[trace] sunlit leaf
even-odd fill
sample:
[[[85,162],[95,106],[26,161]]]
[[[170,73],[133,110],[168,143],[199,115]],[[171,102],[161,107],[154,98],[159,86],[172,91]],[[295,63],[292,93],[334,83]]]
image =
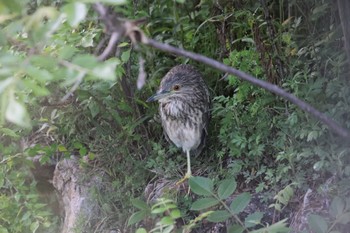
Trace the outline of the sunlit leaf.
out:
[[[66,14],[69,24],[73,27],[77,27],[81,21],[82,21],[85,19],[87,12],[87,8],[85,4],[80,2],[74,2],[66,4],[63,8],[63,12]]]
[[[26,109],[23,104],[17,101],[14,96],[10,96],[9,101],[7,106],[5,115],[7,120],[13,123],[23,127],[29,127],[30,125],[29,117]]]
[[[113,81],[116,79],[115,70],[117,65],[119,64],[117,60],[111,59],[107,61],[106,61],[101,64],[97,66],[93,69],[93,73],[95,76],[100,78],[104,80],[108,80]]]

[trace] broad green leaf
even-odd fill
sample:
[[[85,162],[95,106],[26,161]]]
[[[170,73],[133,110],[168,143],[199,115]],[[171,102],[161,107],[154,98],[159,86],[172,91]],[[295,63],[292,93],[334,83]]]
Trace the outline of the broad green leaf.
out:
[[[237,224],[233,224],[233,225],[228,227],[228,233],[242,233],[244,231],[244,227],[241,227],[243,226]]]
[[[77,52],[78,51],[76,47],[70,46],[69,45],[61,47],[59,51],[58,52],[58,56],[60,59],[67,60],[71,59]]]
[[[176,205],[172,204],[173,205],[170,205],[159,207],[154,208],[152,207],[151,213],[155,214],[164,213],[164,212],[169,210],[170,209],[176,208]]]
[[[192,204],[191,209],[192,210],[200,210],[208,208],[213,206],[219,203],[220,202],[216,199],[211,197],[206,197],[208,198],[202,198],[197,200]]]
[[[53,79],[53,77],[51,73],[44,69],[40,69],[36,67],[32,66],[28,66],[26,69],[27,74],[33,78],[41,82],[45,82]]]
[[[50,94],[50,92],[44,85],[42,86],[38,85],[37,82],[31,79],[24,79],[22,82],[22,83],[29,91],[30,89],[32,93],[37,96],[46,96]]]
[[[89,109],[92,117],[93,118],[100,113],[100,108],[98,104],[96,103],[98,102],[92,101],[91,101],[88,106]]]
[[[138,211],[131,215],[131,216],[128,221],[128,226],[129,226],[136,223],[141,221],[142,220],[147,217],[148,213],[147,211],[141,210],[142,211]]]
[[[103,63],[99,63],[96,57],[92,55],[88,54],[84,54],[82,55],[78,55],[74,57],[72,63],[74,63],[76,65],[83,67],[87,69],[91,69]],[[71,69],[75,69],[75,68],[72,64],[71,66],[67,65],[67,67]]]
[[[181,216],[181,212],[177,209],[175,209],[170,212],[170,216],[174,219],[180,218]]]
[[[149,209],[149,208],[146,202],[145,202],[141,200],[136,198],[137,199],[132,199],[131,201],[132,205],[141,210],[145,210]]]
[[[249,215],[245,218],[245,222],[244,223],[247,228],[250,227],[252,227],[260,223],[261,220],[263,216],[263,213],[261,212],[256,212],[254,213]]]
[[[229,197],[235,191],[237,184],[235,180],[236,179],[224,179],[220,184],[218,190],[218,195],[220,199],[225,199]]]
[[[221,222],[226,221],[229,217],[230,219],[231,215],[228,211],[224,210],[217,210],[210,214],[207,218],[208,221],[213,222]]]
[[[16,132],[11,129],[7,128],[0,128],[0,132],[3,136],[4,135],[17,139],[21,138],[20,137]]]
[[[189,181],[190,189],[195,193],[199,195],[206,196],[212,195],[213,193],[213,181],[207,178],[203,177],[196,176],[198,177],[190,177]]]
[[[164,225],[170,225],[174,224],[174,220],[169,216],[166,216],[162,218],[160,222]]]
[[[93,75],[104,80],[108,80],[113,81],[116,79],[115,71],[117,64],[118,66],[118,61],[114,59],[109,59],[111,60],[106,61],[101,64],[97,66],[93,69]]]
[[[69,24],[73,27],[77,27],[81,21],[82,21],[85,19],[87,12],[87,8],[85,4],[80,2],[74,2],[66,4],[63,8],[63,12],[66,14]]]
[[[308,223],[311,229],[316,233],[326,233],[328,230],[328,225],[324,218],[318,215],[314,214],[310,214],[308,218]]]
[[[234,198],[230,206],[231,211],[237,214],[244,210],[249,203],[251,199],[251,197],[250,193],[245,192],[240,194],[235,198]]]
[[[130,56],[130,49],[128,49],[128,50],[123,52],[121,56],[121,60],[125,63],[129,60]]]
[[[27,111],[23,105],[16,100],[14,96],[10,96],[8,104],[6,110],[5,116],[7,120],[13,123],[23,127],[30,127],[30,122],[29,117],[27,113]]]
[[[340,215],[344,212],[345,204],[345,203],[341,198],[337,196],[338,197],[333,198],[333,199],[330,206],[330,214],[334,217],[336,217]]]

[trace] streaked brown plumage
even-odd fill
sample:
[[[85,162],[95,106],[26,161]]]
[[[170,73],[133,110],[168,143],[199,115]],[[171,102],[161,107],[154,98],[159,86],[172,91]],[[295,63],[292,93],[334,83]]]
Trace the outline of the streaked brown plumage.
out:
[[[164,131],[165,134],[168,140],[172,141],[176,146],[183,149],[187,156],[187,164],[188,166],[186,175],[184,179],[191,176],[190,157],[190,153],[195,155],[200,154],[204,146],[208,132],[208,127],[210,115],[209,111],[210,105],[210,98],[209,91],[200,73],[193,67],[189,65],[179,65],[172,68],[164,77],[161,82],[159,89],[156,94],[150,97],[147,101],[159,100],[159,110]]]

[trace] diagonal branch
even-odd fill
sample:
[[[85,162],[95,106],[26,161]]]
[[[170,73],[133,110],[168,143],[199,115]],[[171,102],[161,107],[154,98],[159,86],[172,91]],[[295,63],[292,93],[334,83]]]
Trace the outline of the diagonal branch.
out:
[[[132,21],[116,17],[116,13],[111,13],[111,16],[108,15],[108,9],[101,4],[97,3],[94,6],[95,10],[99,13],[106,27],[107,32],[110,33],[117,32],[119,36],[129,38],[135,43],[141,43],[163,51],[186,57],[205,64],[224,72],[234,75],[243,80],[247,81],[256,86],[260,87],[273,93],[289,101],[325,124],[335,133],[344,138],[350,139],[350,133],[347,129],[342,127],[332,119],[309,104],[299,99],[292,94],[275,85],[265,81],[255,78],[252,76],[239,70],[235,69],[208,57],[181,49],[167,44],[161,43],[155,40],[146,37],[142,31],[137,26],[137,21]]]
[[[294,95],[284,90],[276,85],[270,83],[256,78],[246,73],[228,66],[215,60],[202,55],[191,52],[178,48],[174,47],[170,45],[158,42],[152,39],[148,39],[145,44],[163,51],[190,58],[194,60],[208,65],[221,71],[234,75],[243,80],[247,81],[256,86],[260,87],[273,93],[287,100],[296,105],[316,118],[328,126],[332,131],[341,136],[345,138],[350,138],[350,134],[348,130],[342,127],[338,124],[332,119],[309,104],[301,100]]]

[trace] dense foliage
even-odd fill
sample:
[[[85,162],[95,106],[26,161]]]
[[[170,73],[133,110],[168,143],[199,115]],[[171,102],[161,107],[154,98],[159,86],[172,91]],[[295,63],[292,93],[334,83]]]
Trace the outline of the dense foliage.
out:
[[[106,45],[104,30],[91,6],[92,1],[30,0],[0,0],[0,113],[0,232],[46,232],[57,229],[58,219],[42,200],[28,169],[33,167],[31,157],[40,154],[40,163],[50,163],[53,158],[61,160],[73,154],[82,158],[82,166],[91,174],[105,173],[113,191],[92,190],[102,208],[104,224],[132,232],[141,225],[135,224],[142,220],[145,228],[158,232],[174,229],[176,223],[182,222],[186,229],[195,231],[204,221],[221,222],[229,218],[237,220],[233,227],[238,233],[257,226],[266,228],[270,232],[286,232],[283,219],[298,208],[294,206],[309,189],[315,190],[319,195],[331,201],[330,216],[322,216],[317,212],[309,218],[310,228],[317,232],[341,231],[345,224],[349,224],[350,198],[350,152],[349,143],[333,134],[323,125],[293,105],[272,94],[201,64],[142,46],[134,46],[127,39],[119,44],[114,56],[100,62],[95,55],[100,54]],[[149,37],[211,57],[252,75],[280,86],[324,112],[345,127],[350,128],[349,110],[350,106],[349,73],[343,41],[343,34],[336,2],[329,0],[281,1],[133,1],[103,0],[127,19],[147,18],[146,23],[141,28]],[[156,90],[162,76],[173,66],[180,63],[191,63],[201,71],[212,92],[213,99],[210,138],[202,155],[192,160],[195,176],[189,182],[194,195],[187,196],[176,189],[167,188],[155,203],[147,203],[141,200],[149,183],[165,185],[177,180],[185,170],[185,155],[164,140],[161,127],[157,119],[157,105],[144,102]],[[248,204],[252,194],[261,194],[263,205],[272,207],[280,217],[263,222],[263,212],[253,212],[240,221],[237,216]],[[136,88],[140,54],[146,61],[147,83],[141,91]],[[238,197],[230,207],[226,202],[235,190]],[[94,231],[101,227],[96,223]]]

